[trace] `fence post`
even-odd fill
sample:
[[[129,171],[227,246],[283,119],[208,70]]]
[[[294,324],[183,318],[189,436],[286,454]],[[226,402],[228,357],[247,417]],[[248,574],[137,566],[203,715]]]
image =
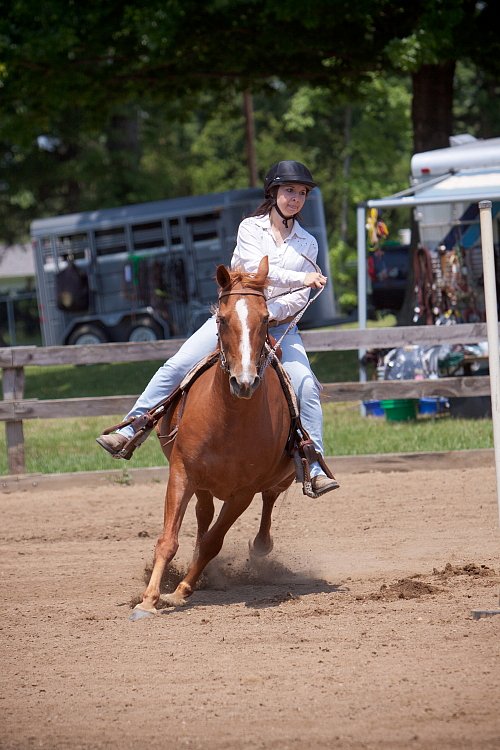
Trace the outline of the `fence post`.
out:
[[[25,473],[25,456],[23,426],[23,421],[6,421],[6,437],[8,466],[10,474],[21,474]],[[23,367],[3,368],[2,382],[3,386],[3,397],[4,401],[15,400],[22,400],[24,396],[25,375]]]

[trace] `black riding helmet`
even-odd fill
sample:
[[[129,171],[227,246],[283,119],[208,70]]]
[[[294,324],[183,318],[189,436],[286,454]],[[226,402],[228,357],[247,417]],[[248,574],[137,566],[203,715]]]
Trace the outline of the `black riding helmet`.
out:
[[[302,163],[291,160],[277,162],[272,166],[266,175],[264,183],[264,190],[266,198],[270,196],[270,188],[288,183],[295,183],[302,184],[312,190],[316,185],[310,172]]]

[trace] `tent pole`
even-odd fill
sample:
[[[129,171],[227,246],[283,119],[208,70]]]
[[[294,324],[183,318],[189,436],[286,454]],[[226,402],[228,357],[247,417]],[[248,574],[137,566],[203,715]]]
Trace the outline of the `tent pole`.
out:
[[[366,213],[365,204],[357,206],[357,257],[358,265],[357,269],[358,325],[360,329],[365,329],[367,324],[367,273],[366,250]],[[360,382],[366,381],[366,368],[360,363],[365,353],[365,349],[359,349],[358,354],[360,364],[359,375]]]

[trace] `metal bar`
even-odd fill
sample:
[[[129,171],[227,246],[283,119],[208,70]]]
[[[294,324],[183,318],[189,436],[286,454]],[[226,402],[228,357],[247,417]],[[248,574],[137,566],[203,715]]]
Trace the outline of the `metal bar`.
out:
[[[477,196],[469,194],[463,193],[452,194],[448,193],[441,196],[426,197],[419,197],[417,196],[396,198],[392,196],[380,199],[371,199],[365,202],[368,208],[412,207],[427,205],[434,205],[456,203],[467,203],[469,204],[475,200]],[[493,193],[489,190],[485,190],[493,200],[500,200],[500,189]]]
[[[367,321],[367,270],[366,247],[366,210],[364,206],[358,206],[357,211],[357,257],[358,263],[357,274],[358,318],[358,325],[360,329],[366,329]],[[360,364],[359,372],[359,380],[363,383],[367,379],[365,367]],[[366,348],[359,348],[358,352],[359,356],[359,361],[361,364]]]

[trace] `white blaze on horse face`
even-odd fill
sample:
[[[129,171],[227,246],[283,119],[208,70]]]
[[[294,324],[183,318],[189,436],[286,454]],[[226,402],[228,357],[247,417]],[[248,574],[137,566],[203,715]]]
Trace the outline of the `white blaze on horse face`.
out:
[[[250,369],[252,365],[251,358],[250,333],[248,325],[248,309],[246,300],[241,299],[236,302],[235,308],[241,325],[240,354],[241,352],[241,368],[242,366],[241,378],[243,382],[249,382],[254,377],[250,375]]]

